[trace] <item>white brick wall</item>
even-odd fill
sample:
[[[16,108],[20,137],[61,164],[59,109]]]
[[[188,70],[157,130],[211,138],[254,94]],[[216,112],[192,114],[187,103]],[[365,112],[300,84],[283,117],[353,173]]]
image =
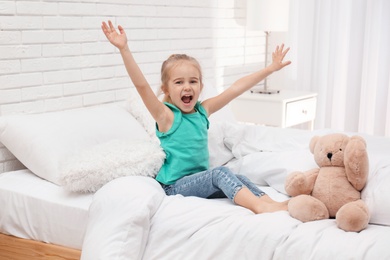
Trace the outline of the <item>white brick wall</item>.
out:
[[[264,33],[247,31],[245,27],[246,19],[245,0],[170,0],[166,1],[154,0],[81,0],[51,1],[29,0],[24,1],[0,0],[0,116],[19,113],[39,113],[120,101],[125,99],[132,85],[128,77],[120,57],[115,48],[108,43],[100,29],[101,21],[109,19],[125,28],[135,57],[149,82],[155,89],[160,85],[159,73],[161,64],[171,53],[186,53],[198,59],[202,66],[206,82],[219,90],[229,85],[238,78],[263,66]],[[0,143],[0,172],[23,168],[22,164]]]

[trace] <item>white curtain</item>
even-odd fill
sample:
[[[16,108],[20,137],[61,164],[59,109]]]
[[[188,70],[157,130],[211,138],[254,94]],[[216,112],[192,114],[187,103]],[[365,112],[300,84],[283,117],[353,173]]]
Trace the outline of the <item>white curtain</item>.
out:
[[[328,128],[386,136],[390,136],[390,0],[291,0],[289,38],[293,63],[292,70],[294,88],[314,91],[318,93],[317,117],[315,123],[315,128]]]

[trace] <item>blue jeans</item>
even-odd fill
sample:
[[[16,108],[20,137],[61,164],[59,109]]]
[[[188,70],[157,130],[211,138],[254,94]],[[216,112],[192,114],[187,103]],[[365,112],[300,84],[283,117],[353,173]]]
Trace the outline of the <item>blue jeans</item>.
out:
[[[242,175],[236,175],[231,172],[229,168],[221,166],[216,168],[201,172],[186,176],[178,180],[173,185],[166,185],[162,184],[163,189],[167,195],[173,195],[180,194],[184,196],[194,196],[204,198],[228,198],[234,202],[234,198],[239,190],[240,190],[245,186],[255,195],[259,197],[266,194],[262,191],[246,177]]]

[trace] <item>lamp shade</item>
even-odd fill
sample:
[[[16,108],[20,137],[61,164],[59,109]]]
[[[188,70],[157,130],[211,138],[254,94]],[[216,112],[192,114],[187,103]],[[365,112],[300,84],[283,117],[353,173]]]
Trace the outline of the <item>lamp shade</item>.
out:
[[[247,25],[248,29],[252,30],[271,31],[288,31],[289,11],[289,0],[247,0]]]

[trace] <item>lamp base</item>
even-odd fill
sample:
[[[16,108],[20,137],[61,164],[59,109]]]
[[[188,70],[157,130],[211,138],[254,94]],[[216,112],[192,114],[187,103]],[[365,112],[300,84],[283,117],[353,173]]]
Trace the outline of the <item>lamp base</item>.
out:
[[[268,89],[263,89],[259,90],[251,90],[251,93],[264,94],[276,94],[280,93],[280,90]]]

